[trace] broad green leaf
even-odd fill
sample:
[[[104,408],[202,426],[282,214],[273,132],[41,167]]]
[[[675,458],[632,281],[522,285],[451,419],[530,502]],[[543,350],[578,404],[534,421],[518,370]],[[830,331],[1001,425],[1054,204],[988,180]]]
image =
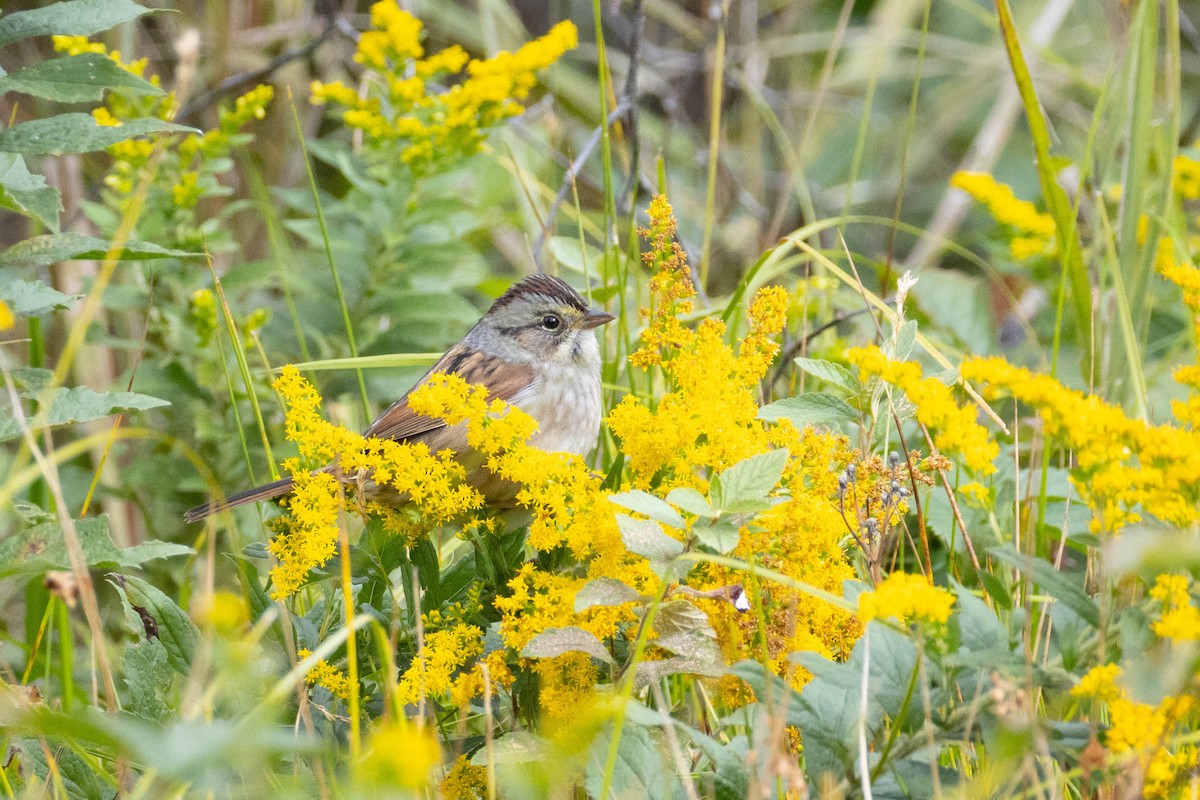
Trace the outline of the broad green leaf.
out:
[[[912,292],[922,308],[935,323],[952,331],[970,352],[980,354],[993,352],[996,345],[996,328],[990,308],[990,287],[984,278],[946,269],[923,271],[922,278]]]
[[[699,517],[714,517],[716,513],[709,503],[706,497],[696,490],[689,487],[676,487],[667,494],[666,501],[689,513]]]
[[[22,156],[14,153],[0,153],[0,206],[31,217],[52,231],[59,231],[62,208],[61,198],[57,189],[47,184],[43,176],[30,172]]]
[[[0,45],[33,36],[53,35],[89,36],[152,11],[128,0],[68,0],[40,8],[13,13],[0,18]]]
[[[861,383],[853,371],[843,365],[825,360],[799,357],[793,360],[798,368],[808,374],[853,393],[857,393],[862,388]]]
[[[20,396],[33,400],[53,382],[53,371],[49,369],[29,367],[19,367],[12,370],[12,375]]]
[[[608,499],[613,503],[624,508],[643,514],[661,523],[677,529],[685,529],[686,523],[677,511],[660,498],[640,490],[632,490],[626,492],[610,495]]]
[[[165,698],[165,692],[170,687],[173,677],[165,648],[158,637],[126,644],[123,663],[123,674],[129,695],[128,702],[124,704],[123,710],[156,722],[165,720],[170,713]]]
[[[811,392],[776,401],[760,408],[758,418],[769,422],[781,419],[787,419],[799,428],[814,425],[838,423],[857,420],[858,416],[854,409],[844,400],[834,395],[818,392]]]
[[[600,577],[590,581],[578,590],[574,602],[574,611],[578,613],[597,606],[605,607],[618,606],[637,601],[640,597],[638,592],[621,581],[610,577]]]
[[[67,570],[70,565],[62,530],[58,522],[47,522],[0,539],[0,578],[23,574],[38,574],[52,569]],[[105,569],[136,567],[149,560],[193,553],[192,549],[184,545],[157,541],[147,542],[131,548],[120,549],[114,544],[110,536],[107,517],[102,515],[75,521],[75,531],[89,567]]]
[[[635,667],[634,690],[638,691],[668,675],[689,674],[716,677],[723,675],[725,665],[715,633],[711,626],[707,614],[686,600],[678,600],[661,604],[652,626],[658,635],[653,641],[656,646],[673,654],[670,658],[640,661]]]
[[[616,752],[616,760],[611,771],[608,797],[644,800],[666,800],[684,796],[679,779],[664,761],[662,752],[654,744],[646,728],[626,723],[621,729]],[[605,777],[614,730],[610,722],[591,743],[584,785],[588,796],[596,798],[604,795]]]
[[[109,57],[99,53],[82,53],[75,55],[40,62],[0,78],[0,93],[14,91],[62,102],[100,102],[106,89],[118,89],[136,95],[164,95],[163,90],[120,66]]]
[[[659,523],[652,520],[638,520],[623,514],[617,514],[616,519],[626,548],[632,553],[643,556],[661,567],[683,552],[683,546],[680,542],[665,534]]]
[[[68,747],[54,747],[51,751],[54,755],[54,768],[67,797],[77,800],[111,800],[115,790],[93,772],[89,765]],[[54,784],[42,745],[35,739],[21,739],[12,744],[22,767],[43,781],[48,787]]]
[[[736,524],[727,520],[721,520],[709,525],[697,525],[693,527],[691,532],[699,542],[724,556],[736,548],[740,538],[740,527]]]
[[[0,151],[41,155],[77,154],[98,151],[122,141],[157,133],[199,133],[196,129],[152,118],[142,118],[129,120],[118,126],[101,126],[91,114],[75,112],[21,123],[0,132]]]
[[[615,664],[613,657],[598,638],[589,632],[574,626],[550,628],[535,636],[522,650],[520,654],[522,658],[553,658],[569,652],[579,652],[610,664]]]
[[[0,267],[37,269],[63,261],[81,259],[98,259],[106,257],[111,245],[110,241],[71,232],[32,237],[0,253]],[[203,253],[167,249],[148,242],[127,241],[117,255],[121,260],[140,260],[162,258],[176,258],[203,257]]]
[[[50,425],[56,425],[83,422],[108,416],[115,413],[136,410],[144,410],[171,405],[168,401],[133,392],[98,393],[86,387],[60,388],[51,402],[47,420]]]
[[[16,315],[26,317],[42,316],[56,309],[69,309],[75,300],[79,299],[79,295],[71,295],[60,292],[38,280],[26,281],[18,279],[5,284],[0,284],[0,299],[4,300]]]
[[[714,506],[722,512],[738,512],[746,503],[757,504],[764,500],[780,481],[790,453],[785,447],[747,458],[714,477],[710,491]]]
[[[147,582],[134,576],[111,573],[108,580],[118,591],[126,608],[126,619],[131,629],[143,639],[159,638],[166,652],[168,661],[173,669],[182,675],[189,674],[197,633],[191,621],[178,605],[160,590]]]
[[[1099,609],[1093,599],[1086,594],[1081,585],[1073,580],[1071,574],[1059,570],[1043,559],[1030,557],[1016,552],[1007,547],[998,546],[989,549],[989,554],[1025,574],[1048,594],[1064,604],[1094,627],[1099,627],[1100,623]]]

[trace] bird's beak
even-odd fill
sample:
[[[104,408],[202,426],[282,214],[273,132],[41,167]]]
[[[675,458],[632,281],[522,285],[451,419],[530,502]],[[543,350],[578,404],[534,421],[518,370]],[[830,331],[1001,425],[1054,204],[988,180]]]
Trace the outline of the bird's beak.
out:
[[[616,319],[615,315],[599,310],[591,310],[582,318],[582,325],[584,329],[593,329],[612,321]]]

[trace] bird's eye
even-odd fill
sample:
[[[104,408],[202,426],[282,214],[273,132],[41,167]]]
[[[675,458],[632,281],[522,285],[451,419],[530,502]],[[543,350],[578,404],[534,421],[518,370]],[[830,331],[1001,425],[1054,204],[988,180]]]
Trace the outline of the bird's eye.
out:
[[[560,317],[554,314],[548,314],[543,317],[541,324],[543,328],[548,331],[554,331],[560,328],[562,321]]]

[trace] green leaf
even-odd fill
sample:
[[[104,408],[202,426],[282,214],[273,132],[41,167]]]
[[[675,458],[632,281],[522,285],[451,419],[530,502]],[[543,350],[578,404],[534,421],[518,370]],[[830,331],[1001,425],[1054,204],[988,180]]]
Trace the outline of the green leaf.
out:
[[[787,419],[799,428],[815,425],[830,424],[857,420],[858,416],[854,409],[842,399],[834,395],[817,392],[812,392],[783,399],[762,407],[758,413],[758,418],[767,421]]]
[[[56,309],[69,309],[74,301],[79,299],[80,295],[71,295],[60,292],[38,280],[26,281],[17,279],[0,286],[0,298],[5,301],[16,315],[24,317],[36,317],[45,315]]]
[[[732,466],[712,479],[710,491],[714,506],[721,512],[738,512],[749,504],[755,505],[766,499],[780,481],[790,453],[785,447],[750,457]]]
[[[1008,0],[994,0],[1001,33],[1026,115],[1034,148],[1040,184],[1047,207],[1056,224],[1055,233],[1060,261],[1071,287],[1071,303],[1074,313],[1078,340],[1085,345],[1092,339],[1092,292],[1091,283],[1082,256],[1083,251],[1078,232],[1075,209],[1061,184],[1050,155],[1051,137],[1042,106],[1038,98],[1027,63],[1023,54]],[[1122,236],[1122,245],[1127,244]]]
[[[609,501],[619,506],[645,515],[668,526],[678,529],[686,529],[686,523],[677,511],[660,498],[640,490],[632,490],[608,496]]]
[[[799,357],[793,361],[802,371],[828,383],[832,384],[853,393],[860,391],[862,387],[858,377],[846,366],[825,360]]]
[[[137,393],[125,392],[98,393],[86,387],[59,388],[55,393],[45,417],[30,418],[28,423],[39,428],[89,421],[128,411],[149,409],[170,405],[167,401]],[[0,416],[0,441],[15,438],[21,435],[20,427],[15,418]]]
[[[96,775],[86,762],[70,748],[55,747],[50,750],[54,755],[54,769],[62,784],[66,797],[81,800],[109,800],[114,794],[114,789]],[[41,744],[35,739],[20,739],[13,744],[17,752],[23,769],[27,769],[44,782],[47,787],[54,785],[50,775],[50,768]]]
[[[635,666],[635,692],[664,677],[675,674],[689,674],[718,677],[724,673],[724,662],[716,636],[706,613],[686,600],[677,600],[661,604],[652,625],[657,635],[654,645],[674,654],[671,658],[641,661]]]
[[[665,534],[659,523],[652,520],[638,520],[623,514],[617,514],[616,519],[626,548],[631,552],[649,559],[656,570],[661,569],[669,562],[682,553],[684,548],[680,542]]]
[[[643,800],[666,800],[683,795],[679,779],[663,760],[663,754],[654,744],[647,730],[641,726],[626,724],[621,729],[609,786],[609,797]],[[598,798],[603,795],[609,752],[614,731],[612,724],[607,724],[592,742],[589,751],[585,782],[586,796]]]
[[[1047,561],[1018,553],[1003,545],[988,549],[991,555],[1026,575],[1047,593],[1064,604],[1094,627],[1099,627],[1100,623],[1099,609],[1093,599],[1087,595],[1081,586],[1073,581],[1070,574],[1056,569]]]
[[[110,241],[71,232],[32,237],[0,253],[0,267],[27,268],[36,269],[64,261],[80,259],[100,259],[106,257],[111,245]],[[121,260],[140,260],[162,258],[176,258],[203,257],[203,253],[167,249],[148,242],[127,241],[117,255]]]
[[[443,353],[394,353],[379,355],[326,359],[298,363],[290,365],[301,371],[341,370],[408,367],[417,366],[431,366],[441,357]],[[282,366],[274,371],[280,371]]]
[[[152,118],[140,118],[126,121],[118,126],[101,126],[91,114],[77,112],[23,122],[0,132],[0,151],[28,154],[47,155],[77,154],[101,150],[121,141],[156,133],[200,133],[196,129]]]
[[[579,613],[593,607],[607,607],[618,606],[639,600],[640,596],[637,591],[623,582],[614,578],[606,577],[601,577],[592,580],[579,589],[575,596],[574,607],[575,612]]]
[[[0,207],[9,209],[33,218],[52,231],[59,231],[62,208],[61,198],[57,189],[47,184],[43,176],[30,172],[22,156],[14,153],[0,153]]]
[[[580,652],[610,664],[615,664],[615,660],[599,639],[589,632],[574,626],[550,628],[535,636],[522,650],[520,654],[522,658],[553,658],[569,652]]]
[[[169,709],[165,700],[165,690],[170,687],[173,676],[165,648],[160,639],[154,638],[128,644],[125,649],[123,665],[124,680],[129,691],[129,697],[122,709],[156,722],[163,721],[169,716]]]
[[[37,574],[54,569],[65,570],[71,568],[61,527],[57,522],[47,522],[19,532],[0,540],[0,578],[24,574]],[[89,567],[105,569],[137,567],[149,560],[193,553],[191,548],[180,544],[152,541],[132,548],[120,549],[114,544],[110,536],[107,517],[102,515],[75,521],[75,531]]]
[[[740,526],[727,520],[721,520],[709,525],[698,525],[693,527],[692,533],[699,542],[724,556],[735,549],[740,539]]]
[[[0,78],[0,93],[14,91],[62,102],[100,102],[103,98],[105,89],[118,89],[136,95],[164,95],[163,90],[120,66],[109,57],[99,53],[82,53],[77,55],[40,62]]]
[[[716,516],[716,513],[709,503],[706,497],[695,489],[688,487],[678,487],[671,490],[666,497],[666,501],[695,516],[709,518]]]
[[[983,354],[992,352],[996,345],[996,326],[992,320],[990,288],[986,278],[946,269],[932,269],[922,272],[921,279],[912,292],[922,308],[937,325],[952,330],[969,352]]]
[[[108,576],[110,582],[118,591],[126,608],[126,620],[132,630],[144,639],[157,637],[163,645],[170,665],[178,674],[185,675],[189,674],[197,633],[192,623],[176,603],[156,587],[135,576],[112,573]]]
[[[32,10],[13,13],[0,18],[0,45],[33,36],[52,35],[89,36],[152,11],[127,0],[69,0]]]

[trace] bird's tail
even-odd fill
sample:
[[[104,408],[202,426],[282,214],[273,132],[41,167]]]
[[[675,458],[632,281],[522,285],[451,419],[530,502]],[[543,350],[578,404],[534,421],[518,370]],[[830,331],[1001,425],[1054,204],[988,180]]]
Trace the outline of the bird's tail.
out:
[[[289,494],[293,487],[293,478],[285,478],[274,482],[237,492],[219,500],[210,501],[193,508],[185,513],[184,520],[188,523],[198,521],[216,513],[235,507],[250,503],[271,499]]]

